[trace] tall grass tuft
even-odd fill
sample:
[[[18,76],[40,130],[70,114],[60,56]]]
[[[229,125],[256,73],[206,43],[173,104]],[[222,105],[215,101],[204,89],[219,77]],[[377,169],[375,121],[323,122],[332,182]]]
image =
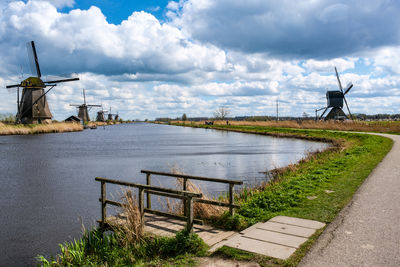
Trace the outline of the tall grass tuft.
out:
[[[113,226],[113,230],[124,238],[120,239],[123,241],[125,245],[135,245],[143,240],[144,233],[143,228],[144,230],[144,223],[142,220],[140,212],[138,206],[137,200],[135,195],[133,195],[131,190],[126,190],[123,194],[122,214],[124,215],[125,219],[122,224],[118,224]]]
[[[197,202],[193,202],[193,209],[194,217],[202,219],[210,219],[221,216],[227,209],[227,208],[214,205],[206,204]],[[187,182],[187,188],[186,190],[191,192],[198,193],[203,193],[203,199],[210,200],[212,199],[205,190],[201,188],[201,186],[195,184],[189,180]],[[169,211],[177,212],[181,212],[183,209],[182,203],[178,202],[177,204],[171,205],[172,209]],[[179,191],[183,188],[184,178],[176,178],[176,185]],[[176,167],[172,167],[171,172],[175,174],[184,174],[180,169]]]

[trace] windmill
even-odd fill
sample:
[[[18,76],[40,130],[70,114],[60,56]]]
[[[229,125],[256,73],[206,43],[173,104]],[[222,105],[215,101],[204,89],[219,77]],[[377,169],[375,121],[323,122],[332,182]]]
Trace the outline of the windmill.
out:
[[[27,43],[28,49],[28,55],[32,55],[32,60],[34,64],[36,72],[36,76],[30,77],[22,81],[19,84],[9,85],[5,88],[17,88],[17,110],[16,119],[17,123],[32,123],[51,122],[52,115],[50,111],[46,96],[58,83],[80,80],[79,78],[57,79],[56,80],[44,81],[41,78],[41,73],[34,41]],[[20,87],[22,87],[22,94],[20,100]],[[49,89],[45,92],[45,87],[49,87]]]
[[[78,117],[82,119],[83,123],[91,121],[90,120],[90,119],[88,111],[90,111],[92,107],[102,107],[102,105],[90,105],[86,104],[86,100],[85,89],[83,89],[83,93],[84,103],[82,104],[70,104],[70,106],[74,106],[78,108]]]
[[[320,116],[319,115],[319,120],[321,120],[328,109],[331,108],[330,112],[326,116],[323,120],[337,119],[342,120],[349,117],[342,111],[343,105],[343,100],[346,105],[350,118],[352,118],[352,116],[345,96],[350,90],[354,85],[350,82],[343,91],[343,88],[336,67],[335,68],[336,76],[338,81],[339,89],[341,90],[329,91],[326,92],[327,106],[323,108],[317,109],[315,110],[316,114],[316,120],[318,117],[318,111],[324,110]]]
[[[113,116],[118,116],[118,114],[114,114],[111,112],[111,108],[110,106],[110,110],[108,114],[108,119],[106,120],[112,121],[113,120]]]
[[[101,110],[97,112],[97,114],[96,121],[100,122],[104,122],[106,121],[105,118],[105,114],[109,112],[105,110],[103,110],[103,107]]]

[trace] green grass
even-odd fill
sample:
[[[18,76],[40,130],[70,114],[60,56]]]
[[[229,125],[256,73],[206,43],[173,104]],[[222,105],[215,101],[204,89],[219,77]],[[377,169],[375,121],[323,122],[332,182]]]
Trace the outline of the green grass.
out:
[[[162,237],[146,236],[140,243],[134,244],[125,244],[124,237],[114,232],[103,236],[96,228],[91,231],[84,233],[83,237],[78,240],[60,245],[61,253],[54,258],[49,260],[41,256],[36,257],[40,266],[195,266],[194,256],[205,256],[208,246],[195,234],[189,234],[184,231],[180,231],[173,237]]]
[[[225,214],[221,220],[217,220],[216,223],[240,230],[258,222],[266,221],[277,215],[284,215],[320,221],[328,223],[332,222],[342,208],[348,204],[355,192],[370,173],[391,149],[393,141],[384,137],[371,135],[320,130],[311,130],[253,126],[206,126],[201,125],[197,127],[280,136],[290,136],[315,140],[323,140],[334,143],[337,147],[315,155],[293,167],[284,170],[275,179],[262,189],[245,189],[236,196],[236,200],[241,206],[236,215],[232,218]],[[264,266],[296,266],[321,233],[322,229],[312,237],[287,260],[283,261],[242,252],[238,250],[225,247],[218,250],[217,254],[236,259],[255,260]]]

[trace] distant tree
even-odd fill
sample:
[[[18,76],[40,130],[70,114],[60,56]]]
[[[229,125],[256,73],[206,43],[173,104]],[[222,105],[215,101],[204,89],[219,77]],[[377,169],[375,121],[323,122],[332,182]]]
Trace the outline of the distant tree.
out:
[[[219,109],[218,107],[214,113],[214,117],[217,119],[219,119],[223,120],[230,114],[230,110],[226,107],[219,107]]]
[[[185,112],[182,116],[182,121],[186,121],[187,120],[187,116]]]
[[[0,114],[0,121],[11,123],[9,122],[15,122],[16,118],[15,115],[14,115],[10,113],[5,113],[3,114],[4,113]]]

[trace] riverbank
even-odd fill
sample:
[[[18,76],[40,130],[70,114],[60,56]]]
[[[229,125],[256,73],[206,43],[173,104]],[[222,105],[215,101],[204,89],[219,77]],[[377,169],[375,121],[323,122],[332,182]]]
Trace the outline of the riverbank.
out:
[[[198,127],[258,134],[280,136],[329,141],[335,144],[334,148],[321,153],[311,155],[308,159],[280,170],[276,174],[274,182],[254,188],[248,188],[236,194],[236,201],[242,205],[234,217],[224,216],[215,222],[233,229],[242,229],[259,221],[264,221],[276,215],[284,215],[316,220],[329,223],[335,218],[337,214],[349,201],[357,188],[391,148],[391,140],[383,137],[358,134],[326,131],[252,126],[212,126],[199,125]],[[287,261],[280,261],[272,258],[262,257],[223,247],[211,256],[221,256],[235,259],[255,261],[263,265],[290,266],[296,265],[311,246],[320,233],[319,231],[311,240],[306,243]],[[86,260],[97,259],[91,263],[106,264],[107,260],[97,257],[96,251],[89,254],[74,252],[82,248],[72,244],[63,247],[68,249],[69,255],[78,254]],[[183,254],[177,257],[168,257],[163,259],[170,263],[178,264],[184,260],[185,264],[191,261],[193,255]],[[134,258],[131,265],[148,263],[158,259]],[[67,265],[67,261],[59,265]],[[109,250],[115,249],[108,247]],[[160,242],[159,246],[163,246]]]
[[[68,123],[60,122],[48,124],[5,124],[0,122],[0,135],[28,135],[32,134],[53,133],[69,132],[82,131],[84,126],[78,123]]]
[[[305,129],[331,130],[342,131],[371,132],[396,134],[400,134],[400,121],[321,121],[307,120],[273,121],[235,121],[229,120],[228,123],[233,126],[252,126],[274,128],[282,128]],[[204,121],[193,122],[189,121],[184,122],[182,121],[171,121],[170,124],[184,124],[189,126],[193,125],[197,126],[205,125]],[[212,125],[219,126],[227,125],[227,120],[215,120]]]

